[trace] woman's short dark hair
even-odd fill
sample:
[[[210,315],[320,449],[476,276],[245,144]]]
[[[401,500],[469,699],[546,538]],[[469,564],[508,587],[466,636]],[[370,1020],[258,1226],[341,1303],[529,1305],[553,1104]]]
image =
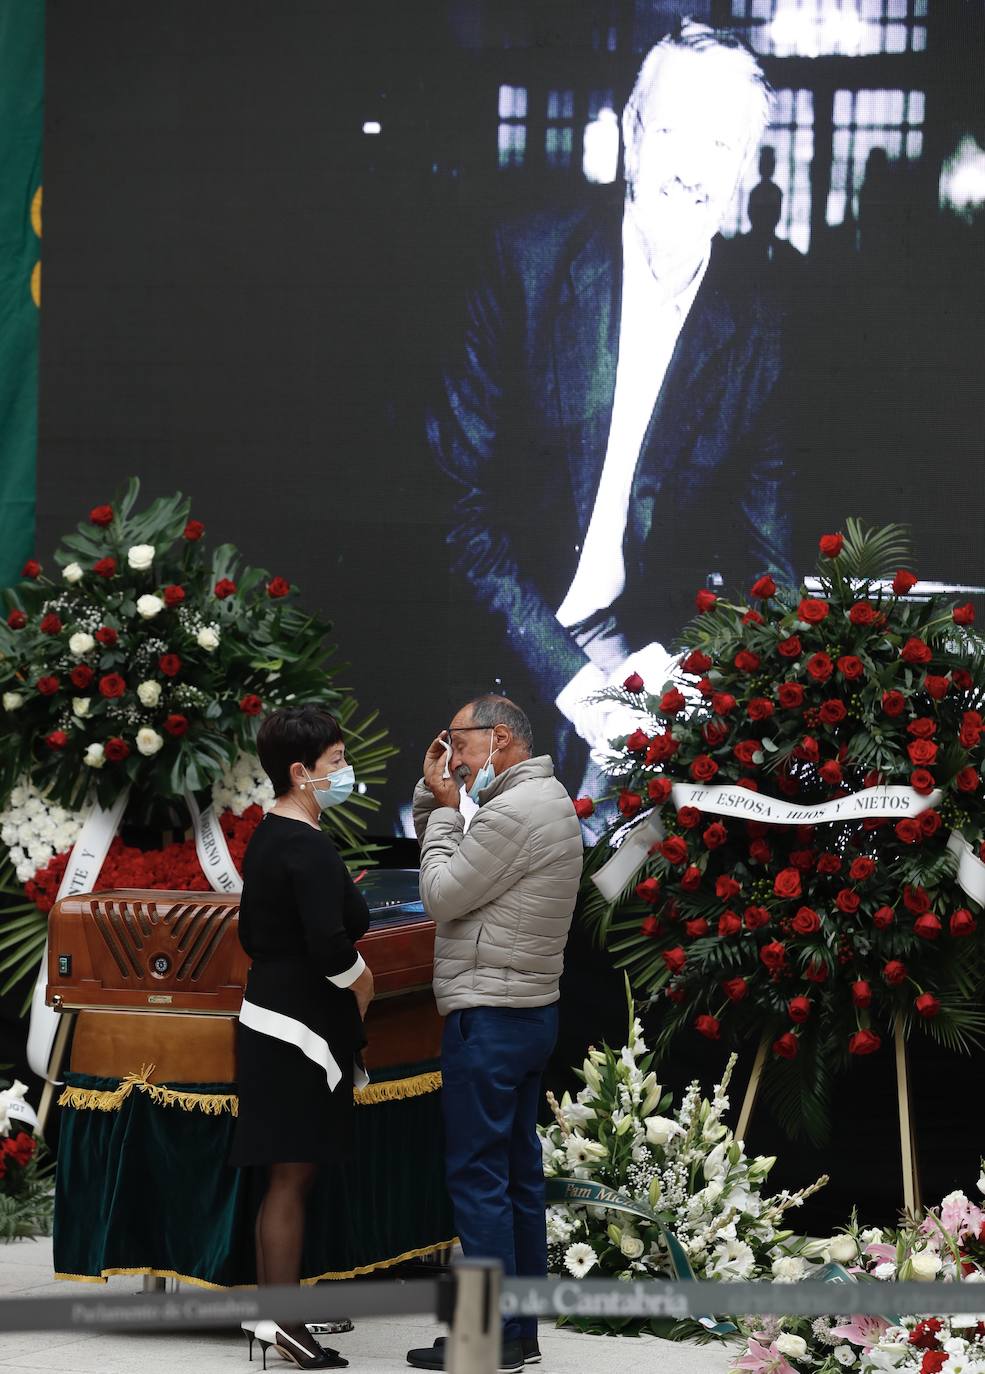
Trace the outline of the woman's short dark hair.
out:
[[[291,790],[290,766],[298,761],[310,770],[329,747],[343,741],[342,731],[336,718],[325,708],[317,705],[279,708],[266,716],[259,729],[257,737],[257,751],[259,759],[272,784],[276,796],[282,796]]]

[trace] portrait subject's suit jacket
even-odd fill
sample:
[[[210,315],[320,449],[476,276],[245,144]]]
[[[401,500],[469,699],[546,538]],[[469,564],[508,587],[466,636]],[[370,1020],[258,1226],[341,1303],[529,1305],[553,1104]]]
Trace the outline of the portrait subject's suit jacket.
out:
[[[575,572],[605,459],[615,387],[622,284],[621,204],[606,204],[569,213],[531,216],[498,229],[465,302],[464,329],[458,331],[427,421],[432,453],[455,487],[455,517],[448,538],[455,568],[468,580],[479,606],[502,620],[503,633],[544,694],[553,698],[588,659],[555,615]],[[668,647],[694,613],[694,594],[714,572],[743,594],[758,574],[769,569],[791,578],[789,547],[791,465],[783,421],[782,326],[779,314],[759,292],[725,272],[718,242],[667,369],[636,467],[625,537],[626,589],[612,610],[633,651],[657,639]]]

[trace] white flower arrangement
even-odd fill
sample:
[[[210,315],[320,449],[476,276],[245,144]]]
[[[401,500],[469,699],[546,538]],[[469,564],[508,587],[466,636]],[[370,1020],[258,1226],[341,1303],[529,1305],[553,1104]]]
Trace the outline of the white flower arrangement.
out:
[[[12,790],[7,806],[0,813],[0,839],[8,848],[18,881],[27,882],[57,854],[69,852],[80,834],[88,809],[75,813],[51,802],[25,777]]]
[[[240,752],[232,765],[225,764],[219,777],[212,786],[212,798],[217,815],[229,810],[239,818],[251,805],[259,805],[266,813],[276,800],[270,782],[255,756]]]

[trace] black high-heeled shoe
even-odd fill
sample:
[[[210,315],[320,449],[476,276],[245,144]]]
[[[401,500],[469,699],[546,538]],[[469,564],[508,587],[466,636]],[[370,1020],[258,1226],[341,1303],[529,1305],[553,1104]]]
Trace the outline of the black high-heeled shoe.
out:
[[[342,1357],[338,1351],[322,1346],[320,1355],[314,1356],[310,1349],[292,1337],[274,1321],[261,1321],[256,1324],[253,1335],[261,1348],[265,1371],[267,1350],[272,1346],[286,1359],[302,1370],[310,1370],[348,1367],[348,1361]]]

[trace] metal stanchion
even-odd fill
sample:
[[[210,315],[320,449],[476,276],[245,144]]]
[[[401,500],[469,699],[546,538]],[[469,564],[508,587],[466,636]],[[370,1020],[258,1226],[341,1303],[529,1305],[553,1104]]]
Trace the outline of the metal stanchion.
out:
[[[500,1300],[503,1266],[496,1260],[461,1260],[453,1265],[455,1288],[451,1328],[446,1347],[446,1370],[453,1374],[497,1374],[501,1340]]]

